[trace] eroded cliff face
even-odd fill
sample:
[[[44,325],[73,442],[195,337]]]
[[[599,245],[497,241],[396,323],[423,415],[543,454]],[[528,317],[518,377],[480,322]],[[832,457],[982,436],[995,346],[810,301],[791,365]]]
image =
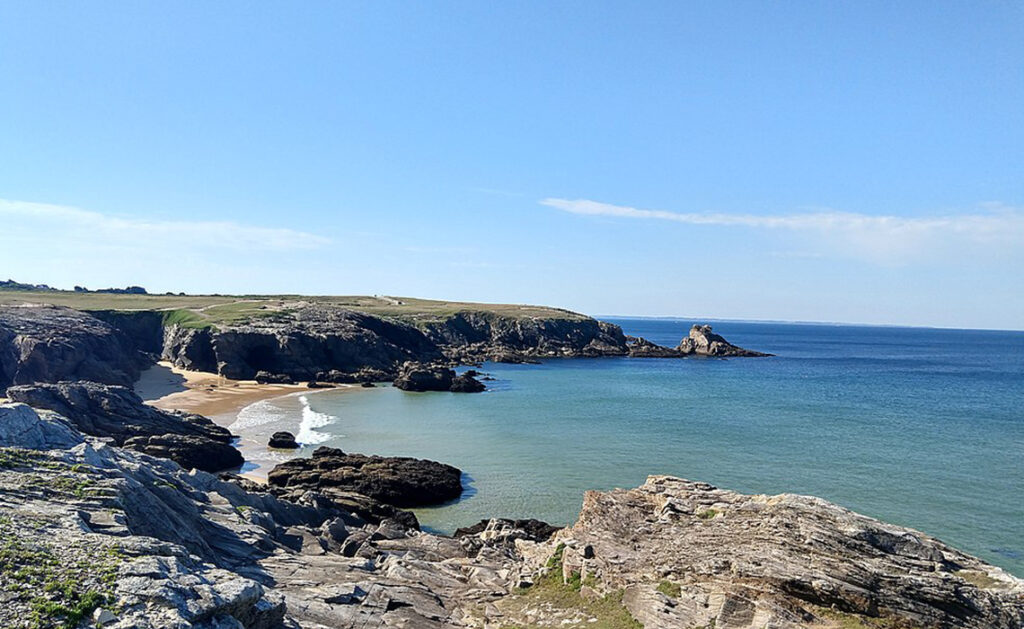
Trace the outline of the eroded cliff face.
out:
[[[393,374],[397,366],[408,360],[433,361],[443,357],[438,347],[413,326],[347,310],[326,306],[308,306],[297,310],[265,319],[255,318],[241,325],[199,329],[170,325],[165,330],[162,357],[183,368],[215,372],[234,379],[253,379],[259,371],[288,376],[295,380],[314,380],[318,373],[334,370],[351,374],[369,368]]]
[[[546,318],[510,317],[488,312],[466,311],[455,314],[440,321],[424,323],[422,327],[427,337],[443,349],[447,356],[460,360],[507,360],[519,357],[534,358],[626,355],[626,338],[619,326],[584,317]]]
[[[13,384],[24,384],[36,382],[57,382],[63,380],[88,380],[110,384],[130,386],[138,377],[141,369],[150,363],[151,359],[141,352],[131,337],[115,327],[88,314],[67,308],[48,306],[0,306],[0,392]]]

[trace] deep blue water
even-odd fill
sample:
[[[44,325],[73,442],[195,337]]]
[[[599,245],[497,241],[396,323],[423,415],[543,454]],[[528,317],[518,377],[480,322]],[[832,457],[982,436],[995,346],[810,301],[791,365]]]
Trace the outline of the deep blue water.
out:
[[[767,359],[600,359],[552,360],[540,365],[484,365],[497,379],[486,394],[409,394],[390,388],[307,395],[304,403],[319,421],[313,433],[348,451],[433,458],[461,467],[472,484],[465,498],[453,505],[417,511],[424,525],[446,531],[492,516],[535,517],[560,525],[575,520],[584,490],[636,486],[649,474],[673,474],[745,492],[814,494],[883,520],[917,528],[1024,577],[1024,332],[1008,332],[736,322],[717,322],[714,329],[738,345],[778,355]],[[626,332],[673,346],[689,331],[690,320],[618,319]],[[298,400],[275,401],[286,416],[299,417]]]

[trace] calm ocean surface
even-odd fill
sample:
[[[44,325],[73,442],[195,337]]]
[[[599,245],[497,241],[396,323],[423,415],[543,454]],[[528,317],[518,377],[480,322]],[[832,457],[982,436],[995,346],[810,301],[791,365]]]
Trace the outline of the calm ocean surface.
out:
[[[779,355],[768,359],[600,359],[552,360],[540,365],[485,365],[483,369],[497,379],[484,394],[405,393],[389,387],[347,392],[330,391],[265,402],[250,412],[295,431],[301,418],[300,438],[357,452],[430,458],[456,465],[465,471],[470,488],[458,503],[416,512],[424,526],[446,532],[486,517],[534,517],[561,525],[575,521],[584,490],[637,486],[650,474],[671,474],[749,493],[801,493],[817,495],[883,520],[917,528],[1024,577],[1024,332],[1002,332],[736,322],[717,322],[713,328],[738,345]],[[673,347],[689,330],[690,320],[616,319],[626,332]]]

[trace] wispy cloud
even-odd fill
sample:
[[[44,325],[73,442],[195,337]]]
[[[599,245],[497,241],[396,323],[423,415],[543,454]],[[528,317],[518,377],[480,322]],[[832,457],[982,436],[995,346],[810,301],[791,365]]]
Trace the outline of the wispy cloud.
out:
[[[331,242],[328,238],[306,232],[285,228],[255,226],[229,221],[157,220],[132,217],[124,217],[68,206],[0,199],[0,221],[5,227],[0,232],[22,235],[39,230],[41,235],[57,240],[61,234],[74,235],[78,241],[89,240],[102,247],[135,248],[178,248],[189,250],[200,248],[225,248],[246,251],[286,251],[318,248]]]
[[[899,262],[942,249],[963,251],[963,247],[1019,251],[1024,242],[1024,212],[997,204],[986,204],[980,212],[924,217],[907,217],[875,215],[830,210],[780,215],[732,214],[722,213],[683,213],[660,210],[651,210],[615,205],[582,199],[575,200],[547,198],[540,201],[541,205],[580,215],[668,221],[699,226],[719,226],[815,233],[832,247],[839,246],[843,252],[886,262]]]

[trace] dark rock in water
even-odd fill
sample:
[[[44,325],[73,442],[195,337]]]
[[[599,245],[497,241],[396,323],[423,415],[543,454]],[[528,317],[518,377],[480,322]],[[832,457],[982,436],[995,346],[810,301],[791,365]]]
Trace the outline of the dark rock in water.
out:
[[[306,384],[307,388],[314,389],[318,389],[335,388],[332,384],[325,383],[316,381],[317,380],[311,380]]]
[[[36,306],[28,307],[6,306],[0,308],[0,391],[11,385],[68,380],[88,380],[111,384],[129,386],[138,378],[140,370],[152,362],[152,358],[139,350],[129,337],[113,326],[88,314],[62,307]]]
[[[360,386],[363,388],[373,388],[376,386],[373,382],[365,381],[366,382],[362,382]]]
[[[21,385],[8,388],[7,395],[10,399],[27,404],[33,407],[57,412],[69,420],[75,428],[88,435],[111,438],[115,444],[174,460],[184,467],[213,471],[235,467],[242,463],[242,456],[230,444],[233,438],[230,432],[200,415],[161,410],[146,404],[130,388],[87,382],[63,382],[55,384]]]
[[[292,489],[307,489],[326,493],[332,490],[357,493],[397,507],[413,507],[439,504],[457,498],[462,492],[461,471],[454,467],[433,461],[402,457],[385,457],[348,454],[336,448],[320,447],[308,458],[294,459],[278,465],[269,472],[268,481],[271,486]]]
[[[477,392],[481,392],[486,389],[485,385],[472,376],[467,372],[454,378],[450,387],[450,391],[455,392],[473,393]]]
[[[289,375],[272,373],[265,371],[258,371],[254,378],[258,384],[294,384],[294,382]]]
[[[633,357],[650,358],[677,358],[683,356],[683,353],[677,349],[662,346],[649,341],[642,337],[637,337],[627,336],[627,343],[629,350],[629,356]]]
[[[407,362],[401,366],[397,375],[392,385],[404,391],[422,392],[427,391],[450,391],[455,375],[455,371],[447,367],[434,365],[426,365],[419,363]]]
[[[716,357],[766,357],[771,355],[738,347],[728,342],[720,335],[713,333],[711,325],[693,325],[688,337],[684,338],[676,348],[682,355],[692,355]]]
[[[481,535],[485,538],[521,539],[538,542],[547,541],[556,532],[561,529],[545,522],[534,519],[517,519],[493,518],[482,520],[476,524],[469,527],[458,528],[452,536],[459,538],[477,535]]]
[[[323,382],[337,384],[355,383],[357,380],[353,374],[347,373],[335,369],[317,372],[314,379],[318,382]]]
[[[292,433],[285,431],[274,432],[268,442],[268,446],[272,448],[287,449],[296,449],[300,445],[296,442],[295,437]]]
[[[188,435],[167,434],[156,436],[140,436],[127,439],[124,444],[125,448],[153,456],[170,459],[187,469],[197,469],[208,472],[215,472],[240,467],[244,462],[243,456],[237,449],[230,445],[203,437]]]

